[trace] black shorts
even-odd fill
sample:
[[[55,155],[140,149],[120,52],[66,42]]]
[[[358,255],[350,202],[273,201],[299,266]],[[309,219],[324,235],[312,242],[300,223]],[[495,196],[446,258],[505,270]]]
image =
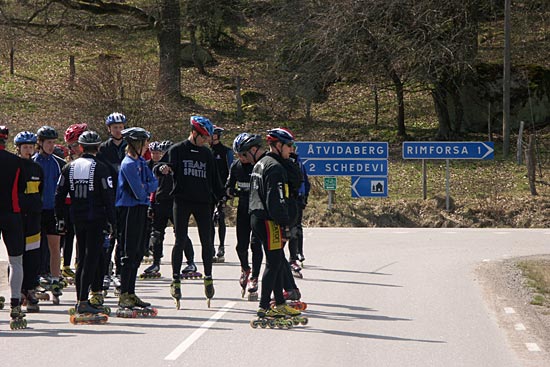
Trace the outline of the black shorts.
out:
[[[56,222],[55,213],[53,209],[46,209],[42,211],[41,222],[42,233],[45,235],[60,235],[57,230],[57,226]]]
[[[24,235],[22,218],[19,213],[2,213],[0,216],[0,232],[7,249],[8,256],[19,256],[23,254],[25,249],[25,237]]]

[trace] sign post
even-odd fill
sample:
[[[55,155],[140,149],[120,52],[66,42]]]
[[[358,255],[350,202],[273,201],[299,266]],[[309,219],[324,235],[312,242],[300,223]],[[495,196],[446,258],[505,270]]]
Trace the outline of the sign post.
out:
[[[421,159],[423,170],[423,197],[425,200],[427,196],[426,179],[426,170],[425,159],[446,159],[446,210],[449,211],[450,207],[450,176],[449,159],[476,160],[490,160],[494,159],[494,142],[403,142],[403,159]]]

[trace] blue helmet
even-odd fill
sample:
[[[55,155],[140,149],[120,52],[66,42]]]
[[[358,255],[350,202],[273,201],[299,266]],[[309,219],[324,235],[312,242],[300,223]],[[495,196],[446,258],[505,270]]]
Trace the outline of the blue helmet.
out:
[[[233,142],[232,148],[235,153],[239,153],[240,146],[244,140],[245,141],[250,135],[247,131],[236,136]]]
[[[28,131],[22,131],[17,134],[14,139],[14,144],[17,146],[24,144],[36,144],[37,142],[37,135],[32,132]]]
[[[208,118],[201,116],[191,116],[190,121],[192,128],[204,136],[212,136],[214,132],[214,128],[212,123]]]
[[[283,128],[274,128],[276,129],[272,129],[267,132],[267,137],[266,137],[268,142],[274,142],[279,141],[284,144],[294,143],[294,137],[290,130]]]
[[[113,112],[106,118],[105,122],[107,126],[114,124],[122,123],[122,124],[126,125],[127,120],[125,115],[121,113],[117,112]]]
[[[255,146],[260,147],[262,144],[262,139],[260,135],[244,133],[237,136],[236,141],[239,136],[246,134],[246,135],[241,137],[239,140],[240,140],[237,145],[233,144],[233,148],[236,153],[242,153],[246,152]]]

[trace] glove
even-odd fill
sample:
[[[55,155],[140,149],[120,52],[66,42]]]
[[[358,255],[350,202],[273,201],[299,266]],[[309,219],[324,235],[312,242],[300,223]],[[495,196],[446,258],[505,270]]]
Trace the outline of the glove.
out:
[[[148,207],[147,212],[147,217],[152,220],[154,217],[154,211],[152,207]]]
[[[116,234],[116,229],[117,231],[116,225],[111,224],[113,223],[108,223],[107,226],[106,232],[111,238],[115,236]]]
[[[56,229],[59,234],[64,234],[66,231],[66,225],[65,220],[60,218],[61,219],[56,219]]]

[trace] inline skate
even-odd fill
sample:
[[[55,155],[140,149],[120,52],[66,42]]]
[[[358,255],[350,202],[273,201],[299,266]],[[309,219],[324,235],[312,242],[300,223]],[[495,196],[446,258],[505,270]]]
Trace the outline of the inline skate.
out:
[[[75,276],[76,276],[74,272],[70,267],[71,266],[64,266],[62,270],[62,275],[66,280],[68,284],[73,285],[75,281]]]
[[[218,251],[216,255],[213,259],[213,263],[224,263],[225,261],[225,251],[224,246],[219,246],[218,249]]]
[[[258,299],[258,278],[252,277],[254,278],[250,278],[248,285],[248,301],[257,301]]]
[[[295,326],[298,325],[307,325],[308,321],[308,317],[301,316],[301,311],[295,309],[295,308],[291,307],[285,303],[284,304],[272,306],[272,309],[277,312],[283,314],[291,320]]]
[[[23,292],[24,303],[26,304],[26,309],[27,313],[38,313],[40,310],[39,303],[39,299],[37,298],[34,290],[27,290]]]
[[[5,303],[5,298],[2,296],[0,296],[0,309],[1,311],[4,307]]]
[[[143,273],[139,275],[139,279],[143,280],[144,279],[156,279],[161,277],[160,268],[159,264],[153,263],[152,265],[145,269]]]
[[[298,262],[294,260],[290,262],[290,266],[294,277],[302,279],[303,277],[302,273],[301,272],[302,268],[296,263]]]
[[[75,325],[82,324],[105,324],[108,320],[108,315],[103,312],[102,310],[95,307],[88,302],[90,301],[82,301],[77,303],[73,308],[69,309],[70,318],[70,322]]]
[[[180,309],[181,291],[181,281],[178,279],[174,279],[171,284],[170,289],[170,293],[173,298],[174,298],[176,306],[177,311],[178,310]]]
[[[104,297],[102,293],[103,292],[91,292],[90,295],[89,301],[90,305],[100,310],[100,311],[110,317],[111,311],[110,307],[104,305]]]
[[[213,282],[213,280],[211,276],[205,276],[204,279],[205,295],[207,299],[207,304],[208,308],[210,308],[211,300],[213,297],[215,293]]]
[[[23,329],[27,328],[27,322],[25,318],[25,314],[22,310],[20,305],[12,307],[11,306],[10,315],[11,318],[10,323],[10,329],[13,330]]]
[[[241,288],[242,288],[241,293],[242,298],[244,298],[249,280],[249,276],[251,271],[250,269],[246,270],[243,270],[242,268],[241,273],[240,279],[239,281]]]
[[[146,317],[153,317],[157,316],[158,312],[156,308],[151,307],[150,308],[151,304],[143,301],[135,294],[124,293],[120,295],[118,306],[119,304],[119,308],[116,313],[117,317],[127,318]]]
[[[197,269],[196,265],[192,262],[188,262],[188,264],[182,271],[181,277],[184,279],[200,279],[204,276],[199,272],[197,270]]]
[[[264,328],[268,327],[271,328],[291,329],[294,325],[293,321],[289,318],[283,313],[278,310],[272,308],[266,309],[260,308],[257,312],[257,319],[251,320],[250,322],[250,326],[255,329],[259,326],[259,327]]]

